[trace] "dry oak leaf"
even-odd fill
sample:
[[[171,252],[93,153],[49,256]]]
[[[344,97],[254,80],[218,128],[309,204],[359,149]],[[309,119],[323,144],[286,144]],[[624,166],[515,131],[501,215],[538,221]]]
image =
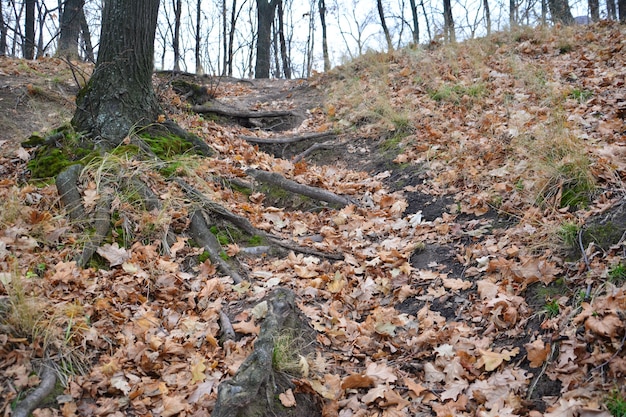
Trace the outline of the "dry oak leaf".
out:
[[[403,381],[407,388],[415,394],[415,395],[420,396],[422,392],[428,390],[420,384],[416,382],[412,379],[405,377],[404,376]]]
[[[346,389],[361,388],[370,388],[376,385],[374,378],[366,375],[358,374],[353,374],[343,378],[341,384],[341,388],[345,390]]]
[[[538,339],[533,342],[525,344],[524,346],[527,352],[527,357],[530,363],[530,368],[536,368],[541,367],[548,357],[551,349],[551,346],[548,342],[547,346],[542,339]]]
[[[253,334],[258,335],[260,331],[260,327],[254,324],[254,320],[252,317],[250,320],[246,322],[246,321],[235,323],[233,323],[233,328],[236,332],[246,334]]]
[[[191,367],[192,379],[192,384],[196,383],[197,382],[203,382],[206,377],[205,373],[203,372],[206,370],[206,366],[204,363],[204,358],[201,358],[194,363],[193,363]]]
[[[130,253],[124,248],[120,248],[117,242],[110,244],[106,244],[102,246],[97,249],[97,253],[108,261],[111,267],[123,264],[126,261],[131,257]]]
[[[385,382],[392,383],[396,381],[397,377],[394,372],[393,368],[392,368],[387,365],[383,363],[377,363],[371,362],[367,367],[366,371],[366,375],[370,376],[375,377]]]
[[[517,347],[509,351],[505,350],[500,353],[495,352],[487,350],[479,349],[481,356],[477,362],[477,369],[484,365],[486,371],[490,371],[494,370],[501,364],[505,361],[508,361],[519,353],[519,349]]]
[[[187,403],[183,396],[168,396],[163,398],[162,402],[162,406],[154,411],[162,417],[170,417],[179,414],[180,412],[185,411],[188,407]]]
[[[601,318],[594,316],[589,317],[585,322],[585,329],[590,330],[597,334],[607,337],[611,338],[616,336],[618,330],[624,327],[624,322],[615,314],[612,313]]]
[[[380,385],[378,386],[373,388],[369,390],[367,394],[366,394],[362,397],[362,401],[366,404],[369,404],[375,401],[376,399],[385,397],[384,396],[386,391],[390,388],[384,385]]]
[[[289,389],[283,393],[279,394],[279,399],[281,402],[283,406],[288,408],[293,407],[296,405],[296,401],[293,393],[291,389]]]

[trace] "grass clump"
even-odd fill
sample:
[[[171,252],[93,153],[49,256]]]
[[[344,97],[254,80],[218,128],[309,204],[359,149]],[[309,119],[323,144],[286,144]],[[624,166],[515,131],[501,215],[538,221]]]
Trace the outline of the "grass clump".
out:
[[[429,92],[430,99],[440,102],[449,102],[458,105],[464,102],[464,98],[469,98],[470,103],[472,103],[474,99],[479,99],[487,95],[487,90],[485,85],[481,83],[478,83],[467,86],[460,84],[449,85],[451,84],[445,84],[436,89]]]
[[[615,417],[626,417],[626,397],[617,390],[613,390],[606,400],[606,406],[611,415]]]
[[[620,262],[609,269],[608,273],[609,281],[614,284],[620,285],[626,281],[626,263]]]
[[[578,241],[578,235],[580,230],[579,226],[575,223],[571,222],[564,222],[559,228],[557,232],[559,238],[562,243],[569,248],[573,248],[577,247]]]
[[[304,338],[298,336],[292,331],[288,331],[276,336],[274,343],[274,348],[272,352],[272,366],[276,371],[285,373],[293,376],[300,377],[308,375],[309,371],[309,366],[305,357],[301,354],[303,349],[304,342]]]
[[[588,100],[593,96],[593,92],[588,90],[582,90],[575,88],[577,89],[572,90],[568,96],[568,97],[573,99],[579,102],[580,103],[586,102]]]
[[[555,317],[559,314],[560,310],[560,308],[559,304],[557,300],[552,300],[545,303],[544,310],[549,318],[551,318]]]

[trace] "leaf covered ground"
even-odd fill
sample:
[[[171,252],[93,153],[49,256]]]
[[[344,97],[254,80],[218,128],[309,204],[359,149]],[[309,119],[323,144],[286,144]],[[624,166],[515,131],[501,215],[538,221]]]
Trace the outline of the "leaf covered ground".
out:
[[[82,174],[80,188],[87,211],[93,209],[104,190],[115,188],[120,176],[141,178],[161,198],[163,210],[147,212],[129,193],[117,193],[112,205],[114,230],[91,267],[80,270],[73,261],[90,231],[67,220],[53,182],[29,181],[27,161],[36,151],[15,147],[28,124],[0,142],[0,310],[0,408],[5,414],[39,382],[36,373],[48,359],[55,363],[63,385],[36,412],[36,416],[109,415],[207,416],[214,408],[219,382],[231,377],[253,348],[261,317],[259,303],[277,285],[295,291],[299,307],[317,333],[316,351],[300,361],[297,388],[320,396],[325,416],[608,416],[615,402],[625,397],[626,269],[624,238],[605,246],[583,239],[584,226],[619,206],[626,192],[626,35],[624,26],[602,22],[592,26],[521,29],[455,45],[433,45],[386,54],[369,54],[310,80],[265,82],[262,96],[249,83],[225,82],[209,86],[218,99],[227,104],[245,101],[248,110],[307,109],[305,122],[285,134],[332,131],[338,136],[326,149],[294,162],[301,150],[255,145],[243,137],[276,135],[195,115],[163,78],[154,78],[166,114],[203,139],[218,152],[211,159],[188,155],[153,164],[113,153],[94,159]],[[175,174],[260,229],[324,253],[343,255],[342,260],[291,252],[256,255],[245,249],[261,242],[218,223],[213,231],[224,247],[224,257],[239,258],[249,279],[239,284],[222,275],[187,235],[187,215],[195,206],[170,177]],[[33,112],[32,130],[53,128],[38,110],[55,102],[59,125],[68,120],[67,98],[76,92],[58,73],[65,64],[52,58],[32,63],[1,58],[3,127]],[[319,204],[302,209],[260,189],[247,194],[235,185],[250,167],[275,172],[295,181],[348,197],[356,203],[338,210]],[[228,316],[238,337],[223,341],[220,314]],[[160,242],[169,230],[180,236],[169,248]],[[293,392],[278,398],[285,408],[293,406]]]

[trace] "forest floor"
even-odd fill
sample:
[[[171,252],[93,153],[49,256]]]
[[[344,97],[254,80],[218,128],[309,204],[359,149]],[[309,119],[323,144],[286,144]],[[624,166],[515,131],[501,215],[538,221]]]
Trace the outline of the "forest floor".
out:
[[[605,416],[626,414],[626,242],[623,235],[626,168],[626,26],[603,22],[591,26],[521,29],[455,45],[435,45],[385,54],[369,53],[345,65],[306,80],[238,80],[165,73],[153,77],[165,114],[207,142],[217,153],[209,158],[188,154],[167,159],[168,169],[113,153],[89,163],[81,176],[80,188],[87,211],[95,208],[103,189],[115,187],[120,175],[141,178],[162,201],[162,210],[144,211],[132,195],[119,194],[112,203],[114,230],[88,268],[80,269],[73,260],[85,243],[86,229],[67,220],[53,181],[31,179],[28,162],[38,151],[18,146],[34,132],[46,132],[71,120],[74,97],[90,68],[48,58],[33,62],[0,58],[0,334],[0,409],[5,417],[39,382],[37,372],[52,362],[61,382],[34,414],[38,416],[109,415],[208,416],[216,404],[218,384],[231,377],[253,349],[262,319],[261,302],[277,286],[295,291],[298,308],[317,333],[316,347],[287,370],[298,390],[318,395],[323,416]],[[217,222],[212,229],[228,258],[236,258],[246,279],[240,284],[221,274],[187,235],[187,215],[194,206],[171,176],[175,175],[262,230],[315,251],[318,255],[287,251],[254,253],[258,240]],[[349,198],[353,203],[341,208],[279,190],[268,191],[245,173],[254,167]],[[202,113],[172,88],[176,79],[205,86],[215,105],[247,116]],[[256,120],[249,112],[287,111],[289,116]],[[294,392],[285,392],[276,400],[285,411],[293,407]],[[224,314],[232,324],[236,338],[223,340]],[[165,232],[175,231],[179,239],[167,248],[160,240]],[[584,234],[599,223],[604,234]],[[240,184],[253,184],[249,193]]]

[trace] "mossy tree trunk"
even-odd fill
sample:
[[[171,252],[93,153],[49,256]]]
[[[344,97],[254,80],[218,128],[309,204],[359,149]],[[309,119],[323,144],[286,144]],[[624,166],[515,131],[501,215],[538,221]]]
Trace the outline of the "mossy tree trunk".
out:
[[[104,141],[111,147],[120,144],[132,129],[154,123],[161,111],[152,87],[154,42],[159,4],[159,0],[109,0],[104,2],[100,48],[94,72],[87,85],[82,89],[77,98],[77,108],[72,123],[77,130],[90,134],[94,141]]]

